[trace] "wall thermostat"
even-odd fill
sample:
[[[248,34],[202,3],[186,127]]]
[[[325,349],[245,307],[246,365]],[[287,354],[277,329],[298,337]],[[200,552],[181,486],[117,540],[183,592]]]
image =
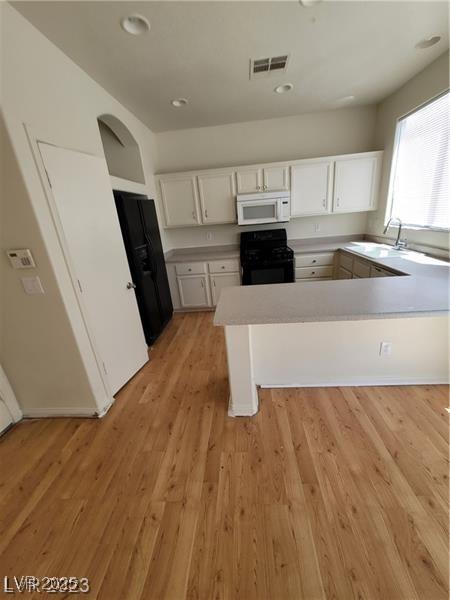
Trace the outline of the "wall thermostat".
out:
[[[32,255],[30,249],[20,249],[16,250],[7,250],[7,254],[10,261],[11,265],[14,269],[33,268],[36,266]]]

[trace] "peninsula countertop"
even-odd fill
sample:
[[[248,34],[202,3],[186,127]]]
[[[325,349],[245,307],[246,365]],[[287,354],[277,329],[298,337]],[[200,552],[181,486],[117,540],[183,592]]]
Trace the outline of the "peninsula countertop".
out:
[[[446,315],[449,311],[449,286],[450,264],[416,252],[397,252],[393,257],[388,250],[385,256],[374,256],[373,247],[378,245],[359,241],[341,244],[337,247],[369,260],[379,266],[394,270],[403,274],[387,277],[318,281],[223,288],[216,311],[214,321],[215,325],[282,324],[308,322],[383,319],[390,318]]]

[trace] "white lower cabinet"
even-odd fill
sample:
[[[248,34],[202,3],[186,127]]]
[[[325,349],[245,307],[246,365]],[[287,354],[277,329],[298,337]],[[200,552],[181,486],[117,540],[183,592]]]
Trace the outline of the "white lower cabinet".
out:
[[[302,281],[321,280],[332,279],[334,267],[334,252],[324,252],[320,253],[307,253],[295,255],[295,278],[296,282]]]
[[[338,279],[352,279],[353,277],[352,273],[353,272],[349,271],[343,267],[339,267],[338,270]]]
[[[180,297],[181,305],[184,308],[197,308],[210,306],[210,294],[208,276],[206,275],[185,275],[177,277],[177,280]]]
[[[239,273],[220,273],[218,274],[211,274],[210,277],[212,300],[213,305],[216,306],[219,300],[221,292],[225,287],[236,286],[240,286],[240,277]]]
[[[238,258],[228,258],[223,260],[217,260],[206,262],[188,262],[172,264],[171,269],[168,270],[169,283],[171,287],[173,303],[175,310],[210,308],[216,306],[219,300],[222,289],[226,287],[240,285],[240,263]]]

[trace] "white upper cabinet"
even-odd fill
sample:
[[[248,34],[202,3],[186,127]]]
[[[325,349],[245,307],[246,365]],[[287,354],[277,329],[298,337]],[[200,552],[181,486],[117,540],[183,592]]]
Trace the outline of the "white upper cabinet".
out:
[[[322,161],[303,161],[291,167],[291,217],[299,216],[326,214],[330,212],[331,206],[333,162],[329,160]]]
[[[166,228],[172,228],[202,225],[236,223],[236,194],[284,191],[291,191],[291,217],[376,210],[382,151],[293,161],[289,163],[271,163],[231,168],[204,170],[193,172],[166,174],[158,177]]]
[[[264,167],[263,172],[263,191],[289,191],[289,168],[286,166],[280,166],[272,166]]]
[[[263,177],[262,168],[256,166],[254,167],[246,167],[237,169],[236,173],[237,183],[237,191],[239,194],[244,193],[254,193],[262,190],[263,182]]]
[[[376,202],[379,184],[379,178],[381,158],[381,152],[379,153],[374,153],[368,156],[345,158],[346,157],[338,158],[335,162],[333,208],[333,212],[353,212],[374,210],[376,207]]]
[[[270,165],[266,166],[257,166],[237,168],[237,193],[251,193],[267,191],[289,191],[289,167],[285,165]]]
[[[198,184],[203,223],[234,223],[237,221],[236,214],[236,191],[235,172],[232,170],[228,171],[220,171],[198,175]]]
[[[167,227],[195,226],[201,224],[201,220],[199,212],[199,207],[197,187],[197,183],[195,175],[187,174],[185,175],[169,175],[159,179],[162,203]]]

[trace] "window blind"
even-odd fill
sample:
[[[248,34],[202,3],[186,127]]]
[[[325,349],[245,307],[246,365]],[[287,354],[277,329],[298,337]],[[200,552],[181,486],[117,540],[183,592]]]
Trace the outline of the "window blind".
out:
[[[448,91],[434,100],[398,121],[391,190],[391,216],[400,218],[402,223],[410,227],[438,229],[450,229],[449,188],[449,118],[450,96]]]

